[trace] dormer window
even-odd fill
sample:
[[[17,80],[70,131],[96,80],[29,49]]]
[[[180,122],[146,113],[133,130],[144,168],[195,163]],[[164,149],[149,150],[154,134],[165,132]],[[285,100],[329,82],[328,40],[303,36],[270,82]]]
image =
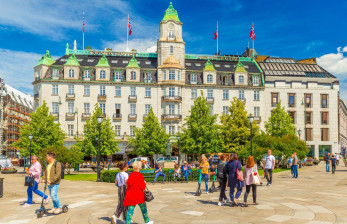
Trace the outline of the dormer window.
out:
[[[170,40],[174,40],[174,31],[172,30],[170,30],[168,34],[168,39]]]
[[[258,76],[254,76],[253,79],[253,84],[255,85],[259,85],[260,81],[259,77]]]
[[[116,80],[120,80],[121,78],[121,72],[119,71],[117,71],[114,73],[115,77]]]
[[[69,69],[69,78],[74,78],[74,70],[73,69]]]
[[[173,46],[171,44],[170,49],[170,54],[173,54]]]
[[[169,80],[175,80],[175,71],[173,70],[169,70]]]
[[[101,70],[100,73],[100,79],[105,79],[106,78],[106,74],[105,70]]]
[[[239,77],[239,84],[244,84],[244,77],[245,76],[241,75]]]
[[[53,77],[59,77],[59,69],[53,69]]]
[[[192,83],[197,82],[197,75],[195,74],[191,74],[191,82],[194,82]]]
[[[90,70],[86,70],[85,72],[84,70],[84,78],[90,78]]]
[[[213,75],[212,74],[208,74],[207,77],[207,83],[212,83],[213,81]]]
[[[137,72],[133,71],[131,73],[131,80],[136,80],[136,73]]]
[[[150,83],[151,81],[151,74],[149,73],[145,73],[145,75],[144,79],[145,83]]]

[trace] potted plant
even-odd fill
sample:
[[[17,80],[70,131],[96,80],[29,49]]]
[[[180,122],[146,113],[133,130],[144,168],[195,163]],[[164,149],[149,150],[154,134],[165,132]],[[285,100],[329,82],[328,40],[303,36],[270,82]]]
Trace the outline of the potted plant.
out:
[[[14,168],[10,168],[6,167],[0,171],[2,172],[0,173],[5,174],[15,173],[18,171]]]

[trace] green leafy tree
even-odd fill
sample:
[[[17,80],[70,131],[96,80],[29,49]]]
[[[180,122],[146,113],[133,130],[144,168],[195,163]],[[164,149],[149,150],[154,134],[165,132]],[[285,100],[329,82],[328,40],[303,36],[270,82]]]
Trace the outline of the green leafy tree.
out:
[[[98,149],[99,125],[97,121],[97,117],[103,114],[98,104],[95,104],[93,115],[92,115],[90,120],[88,120],[84,126],[83,135],[83,140],[76,139],[77,143],[73,146],[75,147],[86,155],[88,156],[93,155],[97,155]],[[101,155],[109,155],[113,154],[119,150],[118,145],[119,141],[115,139],[116,135],[114,131],[109,118],[108,117],[102,121],[100,128],[101,137],[100,138],[100,151]]]
[[[229,107],[228,114],[222,114],[220,118],[221,122],[220,129],[220,136],[222,147],[223,152],[234,152],[239,153],[244,150],[246,145],[250,140],[250,123],[248,119],[249,114],[248,114],[242,101],[234,97],[231,102],[231,106]],[[259,131],[259,127],[254,119],[252,124],[252,128],[253,136],[257,135]]]
[[[276,108],[272,110],[271,116],[269,118],[268,122],[265,123],[265,128],[267,133],[273,136],[281,137],[285,135],[295,135],[295,127],[293,123],[291,122],[293,121],[289,114],[285,109],[285,108],[281,106],[281,102],[279,102],[276,106]]]
[[[30,114],[30,123],[24,125],[19,129],[20,135],[20,141],[13,143],[12,146],[17,147],[20,152],[22,156],[29,156],[30,146],[29,134],[33,134],[33,138],[31,144],[31,149],[32,155],[37,154],[43,149],[52,146],[61,146],[64,144],[65,134],[61,129],[59,123],[54,122],[55,118],[49,114],[49,109],[45,101],[44,101],[42,105],[36,109],[36,111]]]
[[[167,142],[168,142],[169,136],[161,126],[151,107],[148,114],[145,118],[143,123],[142,128],[135,128],[134,132],[135,136],[130,139],[130,143],[134,148],[132,153],[139,155],[149,156],[155,154],[164,154],[166,149],[165,147]]]
[[[221,149],[218,126],[216,123],[218,115],[211,115],[210,109],[210,105],[208,105],[204,97],[203,93],[202,91],[200,96],[194,101],[194,105],[191,110],[191,115],[185,118],[185,123],[182,131],[181,138],[180,142],[182,142],[180,150],[185,153],[192,153],[203,154],[207,153],[220,152]]]

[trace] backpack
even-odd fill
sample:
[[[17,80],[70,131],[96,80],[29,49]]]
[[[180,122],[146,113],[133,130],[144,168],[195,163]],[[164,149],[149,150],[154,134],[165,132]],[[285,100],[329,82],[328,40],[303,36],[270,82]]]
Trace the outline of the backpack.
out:
[[[60,162],[61,166],[61,179],[64,179],[64,168],[65,168],[63,163]],[[58,162],[59,161],[56,161],[55,164],[55,170]]]
[[[225,175],[223,171],[225,166],[225,163],[222,162],[218,164],[217,169],[217,174],[218,178],[222,178],[221,179],[225,178]]]

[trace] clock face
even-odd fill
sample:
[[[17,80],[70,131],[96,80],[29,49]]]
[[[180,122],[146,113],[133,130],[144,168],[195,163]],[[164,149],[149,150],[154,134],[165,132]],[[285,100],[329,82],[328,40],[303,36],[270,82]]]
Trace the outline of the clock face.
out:
[[[174,26],[172,23],[168,26],[171,28],[175,27]]]

